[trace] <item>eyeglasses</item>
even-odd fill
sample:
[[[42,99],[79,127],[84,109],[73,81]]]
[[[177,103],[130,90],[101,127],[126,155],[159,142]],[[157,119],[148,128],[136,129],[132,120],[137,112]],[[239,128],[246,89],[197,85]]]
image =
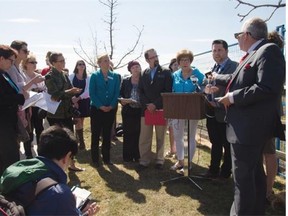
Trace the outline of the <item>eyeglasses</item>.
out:
[[[189,62],[191,60],[188,58],[182,58],[181,57],[180,62]]]
[[[156,55],[148,58],[149,60],[153,59],[158,58],[158,55]]]
[[[6,58],[8,59],[5,60],[9,60],[11,63],[12,65],[15,61],[15,59]]]
[[[237,32],[239,33],[234,33],[234,35],[235,39],[239,39],[237,38],[245,32]]]
[[[83,63],[79,63],[78,66],[85,66],[85,64]]]
[[[25,54],[29,53],[29,50],[25,49],[21,49]]]
[[[33,64],[37,64],[39,62],[35,61],[32,61],[27,63]]]
[[[246,34],[251,35],[251,33],[249,32],[238,32],[240,33],[235,33],[234,35],[235,39],[236,39],[240,38],[238,37],[245,33]]]
[[[57,62],[65,63],[63,62],[65,62],[65,59],[60,60],[56,61]]]

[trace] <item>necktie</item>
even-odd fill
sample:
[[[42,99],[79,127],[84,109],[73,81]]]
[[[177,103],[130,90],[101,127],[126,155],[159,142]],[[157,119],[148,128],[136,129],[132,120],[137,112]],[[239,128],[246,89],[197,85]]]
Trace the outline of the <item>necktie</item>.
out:
[[[229,82],[226,88],[225,93],[225,95],[228,91],[229,93],[229,89],[233,80],[233,77]],[[240,59],[239,64],[241,64],[249,54],[250,53],[247,53]]]
[[[222,65],[218,64],[216,65],[215,65],[212,71],[213,72],[218,72],[221,66]]]
[[[247,53],[240,59],[239,64],[241,64],[249,54],[250,53]]]

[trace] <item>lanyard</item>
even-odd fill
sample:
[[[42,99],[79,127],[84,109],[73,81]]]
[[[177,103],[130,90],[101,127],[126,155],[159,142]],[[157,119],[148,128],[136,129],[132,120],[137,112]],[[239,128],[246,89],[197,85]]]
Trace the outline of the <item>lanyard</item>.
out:
[[[9,83],[11,87],[15,89],[17,93],[19,93],[19,89],[15,83],[10,79],[12,78],[10,78],[4,73],[2,73],[2,75]]]

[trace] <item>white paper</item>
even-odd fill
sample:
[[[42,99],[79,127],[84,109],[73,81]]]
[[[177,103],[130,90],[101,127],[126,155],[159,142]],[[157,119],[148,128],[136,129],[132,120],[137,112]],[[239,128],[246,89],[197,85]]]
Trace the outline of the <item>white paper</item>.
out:
[[[81,205],[85,204],[84,203],[88,198],[91,194],[91,192],[85,189],[77,187],[78,186],[76,186],[71,189],[71,190],[74,195],[76,198],[76,206],[78,209]]]
[[[137,103],[137,101],[131,98],[119,98],[117,99],[123,102],[130,103]]]
[[[25,101],[24,105],[22,106],[22,110],[26,109],[27,107],[34,106],[38,107],[50,113],[55,114],[61,102],[60,100],[59,102],[51,100],[51,95],[45,92],[37,93],[31,91],[30,93],[30,97],[26,100]]]
[[[43,97],[42,93],[38,93],[31,91],[29,93],[29,98],[25,100],[25,102],[23,106],[22,105],[22,110],[24,110],[29,107],[31,106],[35,106],[36,102],[42,98]]]
[[[37,101],[35,105],[36,106],[44,110],[45,110],[50,113],[55,114],[61,102],[60,100],[59,102],[51,100],[51,95],[45,92],[42,92],[43,96],[43,99]]]

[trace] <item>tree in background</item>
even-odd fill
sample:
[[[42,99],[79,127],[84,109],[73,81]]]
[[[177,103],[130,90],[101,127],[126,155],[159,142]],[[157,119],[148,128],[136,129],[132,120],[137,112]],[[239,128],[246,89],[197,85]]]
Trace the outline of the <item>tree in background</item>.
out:
[[[286,3],[282,3],[284,2],[282,0],[278,0],[278,3],[272,4],[258,4],[258,5],[247,2],[249,1],[236,0],[234,1],[238,2],[237,7],[236,5],[235,9],[239,7],[241,5],[245,5],[250,7],[250,10],[245,14],[238,14],[240,13],[236,14],[241,18],[240,21],[241,22],[253,11],[259,8],[268,7],[273,8],[273,10],[268,18],[265,20],[266,22],[271,19],[271,18],[278,9],[281,8],[286,7]]]
[[[118,5],[118,0],[99,0],[100,3],[109,9],[109,15],[107,19],[103,19],[104,23],[108,24],[109,40],[109,44],[108,48],[105,42],[102,44],[104,48],[104,50],[108,53],[111,60],[113,60],[115,48],[114,39],[113,41],[113,36],[115,29],[115,24],[117,20],[117,17],[115,12]],[[93,44],[93,49],[92,54],[89,54],[85,49],[81,40],[79,38],[78,43],[79,48],[73,48],[75,53],[84,61],[89,65],[96,69],[97,69],[96,58],[98,54],[98,49],[100,45],[98,42],[97,38],[97,34],[91,31],[91,33]],[[127,57],[134,53],[139,45],[140,38],[141,38],[144,27],[140,29],[135,26],[134,26],[137,31],[137,36],[135,41],[131,48],[130,48],[121,56],[117,62],[113,62],[113,68],[116,69],[122,68],[126,66],[131,59],[127,60],[126,61]],[[143,45],[140,54],[135,58],[133,59],[135,60],[139,59],[142,55],[143,51]]]

